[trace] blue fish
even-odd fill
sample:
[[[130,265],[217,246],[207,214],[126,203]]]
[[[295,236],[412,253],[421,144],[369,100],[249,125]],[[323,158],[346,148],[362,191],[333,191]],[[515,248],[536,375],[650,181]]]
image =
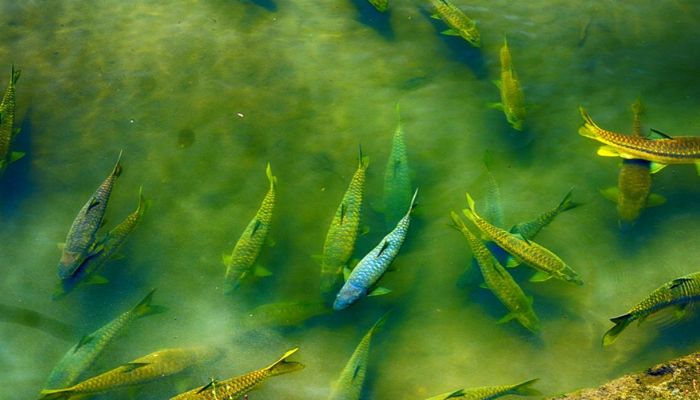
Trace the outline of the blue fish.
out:
[[[369,290],[382,276],[398,253],[406,236],[410,221],[410,215],[414,205],[418,190],[416,189],[407,212],[394,229],[380,241],[380,243],[361,260],[352,271],[337,296],[333,305],[333,310],[342,310],[367,294]],[[376,292],[373,294],[382,294]]]

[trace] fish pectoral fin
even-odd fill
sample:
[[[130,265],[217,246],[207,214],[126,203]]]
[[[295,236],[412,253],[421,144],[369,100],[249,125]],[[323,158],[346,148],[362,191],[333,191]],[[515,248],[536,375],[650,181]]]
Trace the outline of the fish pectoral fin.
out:
[[[478,285],[478,286],[483,289],[490,290],[491,290],[485,282],[483,282]]]
[[[605,145],[604,146],[600,146],[597,151],[597,155],[605,157],[623,157],[619,151],[615,148],[611,146]]]
[[[10,156],[10,161],[8,162],[12,163],[17,161],[25,156],[25,153],[23,152],[12,152]]]
[[[348,280],[351,273],[351,269],[346,266],[344,266],[342,270],[344,282]]]
[[[669,164],[663,164],[655,162],[651,162],[650,165],[650,173],[653,174],[657,173],[667,166]]]
[[[232,255],[230,255],[225,253],[223,254],[222,255],[222,260],[225,266],[226,265],[230,265],[232,261],[233,258]]]
[[[109,258],[109,260],[115,261],[116,260],[120,260],[126,258],[126,255],[122,253],[118,253],[111,255]]]
[[[646,206],[649,207],[653,207],[661,205],[665,203],[667,199],[663,196],[658,194],[651,193],[648,197],[646,202]]]
[[[440,32],[442,33],[440,34],[451,36],[460,36],[460,32],[452,28]]]
[[[618,188],[619,187],[610,187],[605,189],[601,189],[600,192],[603,196],[606,199],[611,201],[615,203],[618,203],[619,196],[620,192]]]
[[[371,291],[368,295],[369,296],[379,296],[387,294],[391,292],[391,290],[383,287],[377,287]]]
[[[123,373],[132,371],[139,368],[146,366],[151,364],[152,363],[136,362],[130,362],[122,365],[123,368],[121,372]]]
[[[64,250],[65,246],[65,242],[58,242],[57,244],[57,248],[62,251]]]
[[[437,14],[432,14],[430,17],[434,19],[440,20],[441,19],[439,15]]]
[[[496,109],[502,111],[504,111],[504,107],[502,103],[498,102],[492,102],[487,104],[487,107],[492,109]],[[494,81],[495,83],[499,81]]]
[[[520,265],[520,261],[516,259],[516,258],[512,256],[508,256],[506,263],[506,267],[509,268],[514,268]]]
[[[370,232],[370,227],[367,225],[363,225],[360,230],[359,235],[359,236],[363,236],[369,234]]]
[[[509,313],[497,321],[498,324],[501,324],[506,323],[510,321],[515,318],[516,318],[516,315],[512,313]]]
[[[18,135],[21,131],[20,127],[15,127],[17,128],[14,128],[12,132],[12,136],[13,138]]]
[[[653,128],[651,128],[650,131],[649,135],[647,137],[652,140],[667,139],[673,139],[670,135],[666,134],[663,132]]]
[[[686,303],[684,304],[680,304],[675,307],[674,313],[674,317],[679,320],[683,319],[687,316],[690,303]]]
[[[548,280],[552,278],[552,275],[549,274],[543,271],[538,271],[534,274],[533,274],[529,280],[531,282],[543,282]]]
[[[273,273],[268,269],[260,265],[255,265],[254,268],[254,275],[258,277],[264,277],[271,276]]]
[[[83,281],[88,285],[101,285],[109,283],[109,280],[103,276],[94,274],[96,275],[94,275],[90,276],[87,280]]]
[[[276,240],[270,236],[267,236],[266,239],[266,244],[271,248],[275,247],[277,244]]]

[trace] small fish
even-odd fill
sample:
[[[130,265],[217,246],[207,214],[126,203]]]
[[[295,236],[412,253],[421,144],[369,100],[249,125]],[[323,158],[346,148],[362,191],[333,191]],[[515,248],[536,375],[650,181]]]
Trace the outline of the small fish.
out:
[[[512,277],[490,252],[479,238],[474,235],[455,212],[451,212],[451,217],[455,227],[465,236],[482,273],[486,286],[510,312],[498,322],[505,322],[515,319],[524,327],[534,333],[538,332],[540,328],[540,322],[532,307],[533,299],[525,294]]]
[[[651,173],[657,172],[669,164],[695,164],[700,175],[700,137],[688,136],[671,137],[656,131],[660,138],[648,138],[641,136],[620,134],[602,129],[596,125],[586,111],[580,106],[580,111],[585,123],[579,129],[579,134],[585,137],[591,138],[605,144],[598,149],[597,154],[602,156],[619,157],[626,159],[639,159],[651,161]]]
[[[581,204],[571,201],[573,187],[566,194],[558,205],[552,209],[545,212],[540,215],[534,220],[517,224],[511,228],[510,232],[514,234],[519,234],[524,240],[531,240],[546,226],[554,220],[560,213],[575,208]]]
[[[392,146],[385,172],[384,181],[384,207],[385,221],[387,226],[394,226],[403,217],[403,211],[411,201],[412,191],[411,181],[406,149],[404,141],[404,134],[400,117],[399,105],[397,103],[396,110],[399,115],[399,121],[393,136],[392,142]]]
[[[98,254],[101,250],[100,246],[96,246],[96,233],[102,225],[105,212],[114,183],[123,170],[120,163],[122,153],[121,151],[117,162],[110,175],[101,184],[81,209],[74,220],[68,233],[61,258],[58,265],[58,274],[61,279],[65,279],[73,275],[80,266],[87,258]]]
[[[374,8],[380,12],[385,12],[388,8],[389,4],[388,0],[368,0],[368,1]]]
[[[436,396],[431,397],[425,400],[445,400],[453,398],[461,398],[467,400],[489,400],[498,398],[507,395],[531,396],[542,395],[539,391],[530,387],[532,385],[539,380],[538,379],[534,379],[519,384],[513,385],[488,386],[466,389],[461,389],[456,391],[444,393]]]
[[[501,72],[499,81],[494,81],[500,92],[501,103],[495,103],[490,105],[494,108],[501,109],[504,113],[508,122],[515,130],[522,131],[526,112],[523,92],[515,70],[513,69],[510,52],[508,46],[507,41],[504,37],[504,44],[500,51]]]
[[[140,302],[134,307],[94,332],[81,338],[79,342],[70,349],[52,370],[44,386],[45,389],[59,389],[72,386],[83,372],[87,370],[107,346],[135,319],[149,315],[164,312],[164,307],[151,305],[154,289]]]
[[[245,280],[252,272],[262,277],[272,274],[265,269],[254,265],[268,234],[273,214],[275,203],[277,182],[277,178],[272,175],[270,164],[267,164],[266,172],[270,185],[269,189],[263,200],[261,205],[254,218],[247,226],[237,242],[230,256],[224,255],[223,260],[226,269],[225,276],[224,293],[229,294],[239,287],[241,281]]]
[[[170,400],[234,400],[239,399],[263,381],[269,377],[293,372],[303,369],[304,365],[298,362],[287,361],[287,358],[297,352],[298,347],[288,351],[278,360],[269,366],[265,368],[247,373],[243,375],[222,381],[217,381],[213,380],[208,384],[204,386],[196,388],[171,398]]]
[[[378,328],[382,326],[387,316],[387,313],[375,323],[363,337],[357,346],[346,364],[337,380],[334,384],[328,400],[356,400],[360,399],[366,372],[371,341]]]
[[[603,196],[617,204],[617,208],[620,227],[625,228],[631,226],[641,213],[643,208],[662,204],[666,201],[662,196],[651,193],[651,186],[652,182],[651,171],[651,162],[643,159],[623,159],[618,176],[618,186],[609,188],[602,191]],[[641,136],[641,129],[640,116],[642,112],[642,105],[639,99],[632,105],[633,117],[632,135]]]
[[[142,384],[176,374],[195,365],[203,363],[218,356],[219,351],[213,348],[205,347],[195,347],[191,348],[176,348],[159,350],[124,364],[116,368],[85,380],[70,387],[59,389],[42,390],[40,400],[53,400],[75,398],[116,390],[120,388]]]
[[[526,241],[519,236],[494,226],[480,217],[476,214],[474,201],[468,192],[466,195],[469,208],[462,211],[466,217],[472,221],[483,233],[489,237],[500,247],[515,257],[515,259],[538,270],[537,274],[531,278],[531,281],[542,281],[553,277],[562,280],[579,285],[583,284],[576,272],[557,256],[547,249],[532,241]]]
[[[253,328],[287,326],[296,326],[313,317],[330,312],[331,310],[325,302],[320,301],[316,302],[284,302],[264,304],[255,308],[246,314],[242,322],[249,328]]]
[[[416,197],[418,193],[418,189],[416,189],[407,211],[403,218],[399,221],[394,229],[381,240],[379,244],[364,257],[358,263],[349,275],[345,283],[337,294],[336,299],[333,305],[333,310],[341,310],[346,308],[353,303],[366,295],[369,291],[383,275],[398,253],[405,239],[410,222],[410,215],[414,207]],[[371,295],[385,294],[389,290],[382,288],[376,288],[372,291]]]
[[[50,334],[55,337],[63,340],[70,341],[74,339],[75,328],[60,321],[36,311],[23,308],[12,305],[4,304],[0,303],[0,321],[18,324],[43,331]]]
[[[359,165],[342,200],[333,218],[325,240],[321,264],[320,288],[322,296],[329,301],[333,299],[344,268],[352,255],[359,230],[362,210],[364,191],[366,170],[368,166],[369,160],[363,156],[360,147],[359,158]]]
[[[430,0],[436,10],[436,14],[431,17],[442,20],[451,28],[440,33],[453,36],[460,36],[472,45],[477,48],[481,47],[481,43],[480,34],[474,21],[467,16],[449,0]]]
[[[83,283],[102,284],[107,283],[107,279],[96,274],[109,260],[115,258],[128,237],[138,224],[147,208],[147,203],[140,188],[139,195],[139,202],[136,210],[132,213],[123,221],[109,232],[101,242],[102,250],[97,254],[85,260],[83,263],[73,275],[65,279],[60,280],[56,287],[53,298],[55,300],[64,296],[71,292],[78,284]]]
[[[15,98],[15,94],[16,90],[15,85],[20,76],[21,70],[15,70],[13,64],[8,86],[5,91],[0,106],[0,176],[9,164],[23,157],[25,153],[19,152],[14,152],[10,151],[12,141],[18,132],[14,127],[15,111],[16,107]]]
[[[638,320],[640,324],[649,316],[664,309],[671,307],[675,307],[675,316],[679,319],[685,315],[687,308],[700,299],[700,272],[695,272],[673,280],[664,284],[655,290],[643,300],[632,308],[626,314],[610,319],[615,325],[603,335],[603,345],[606,346],[614,343],[617,338],[624,329],[634,320]]]
[[[485,199],[485,203],[484,218],[492,222],[492,224],[498,227],[502,227],[504,224],[504,216],[501,198],[500,189],[491,170],[493,162],[493,158],[491,152],[487,152],[484,154],[483,161],[484,169],[487,180],[487,185]]]

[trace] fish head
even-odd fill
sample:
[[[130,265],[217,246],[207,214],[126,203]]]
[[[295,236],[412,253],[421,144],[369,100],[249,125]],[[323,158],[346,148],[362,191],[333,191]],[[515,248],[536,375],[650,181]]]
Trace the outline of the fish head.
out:
[[[540,322],[537,316],[534,312],[530,311],[531,312],[523,312],[517,315],[517,319],[520,324],[533,333],[539,332],[541,327]]]
[[[338,294],[333,305],[333,309],[337,311],[347,308],[349,306],[362,296],[366,291],[365,289],[353,285],[351,281],[347,281]]]
[[[79,253],[66,251],[64,250],[58,265],[58,274],[61,279],[66,279],[72,276],[79,267],[82,262],[82,260]]]
[[[564,272],[563,277],[567,282],[570,282],[575,284],[579,286],[583,286],[583,281],[579,278],[577,273],[570,268],[567,267]]]

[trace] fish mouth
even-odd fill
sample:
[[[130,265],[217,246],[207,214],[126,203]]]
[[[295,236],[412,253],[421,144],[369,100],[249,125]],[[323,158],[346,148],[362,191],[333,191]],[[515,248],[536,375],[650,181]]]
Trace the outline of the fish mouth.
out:
[[[77,269],[80,264],[79,261],[80,253],[70,252],[64,251],[59,262],[58,267],[58,274],[61,279],[66,279],[72,276]]]

